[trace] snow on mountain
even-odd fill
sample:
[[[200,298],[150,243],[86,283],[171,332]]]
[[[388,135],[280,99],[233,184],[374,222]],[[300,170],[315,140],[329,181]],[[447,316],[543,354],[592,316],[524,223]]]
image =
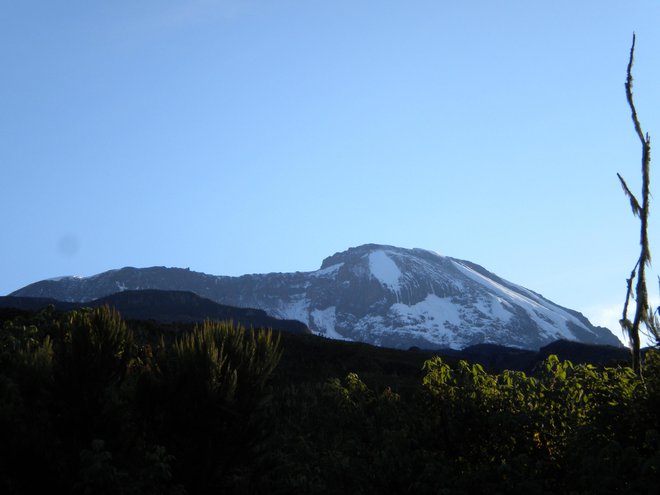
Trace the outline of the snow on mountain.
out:
[[[569,321],[588,330],[585,324],[581,322],[559,307],[546,300],[541,302],[540,297],[521,287],[516,291],[509,288],[454,260],[455,265],[471,279],[483,285],[491,294],[493,293],[502,298],[514,301],[518,307],[524,308],[533,319],[544,334],[549,336],[553,335],[557,338],[571,339],[572,335],[567,324]],[[501,305],[500,308],[511,317],[512,311]],[[488,311],[493,315],[492,307]],[[513,308],[512,304],[508,303],[509,308]]]
[[[368,257],[369,261],[369,267],[372,275],[385,286],[395,293],[399,293],[400,289],[400,281],[402,274],[395,262],[389,257],[385,251],[379,250],[370,253]]]
[[[504,280],[471,262],[438,255],[430,251],[369,244],[349,249],[325,259],[319,270],[311,272],[276,273],[235,277],[214,276],[176,268],[155,267],[142,269],[124,268],[81,279],[68,278],[38,282],[12,293],[17,296],[48,297],[69,301],[87,301],[122,290],[148,289],[187,290],[223,304],[262,309],[274,317],[301,320],[315,333],[329,338],[362,341],[390,347],[407,348],[414,345],[424,348],[452,347],[457,348],[484,342],[535,349],[561,338],[590,343],[621,345],[618,340],[608,329],[593,326],[582,314],[555,304],[532,291]]]

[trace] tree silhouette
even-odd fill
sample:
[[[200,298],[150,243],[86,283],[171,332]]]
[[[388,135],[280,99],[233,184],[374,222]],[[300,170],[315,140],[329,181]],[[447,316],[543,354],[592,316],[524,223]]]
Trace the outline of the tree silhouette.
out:
[[[628,335],[631,346],[632,356],[632,367],[636,374],[641,375],[640,330],[642,323],[649,334],[658,335],[654,325],[653,311],[649,308],[645,271],[651,260],[648,238],[648,227],[650,184],[650,138],[648,133],[644,134],[640,125],[633,99],[632,84],[633,86],[632,70],[636,37],[634,33],[627,70],[627,77],[625,85],[627,99],[630,109],[635,131],[642,145],[642,200],[641,204],[632,192],[621,175],[617,174],[626,195],[629,199],[633,214],[640,219],[640,242],[641,248],[640,255],[627,281],[627,289],[623,312],[620,322],[623,331]],[[633,321],[628,318],[628,308],[632,293],[632,288],[636,277],[635,296],[636,306]]]

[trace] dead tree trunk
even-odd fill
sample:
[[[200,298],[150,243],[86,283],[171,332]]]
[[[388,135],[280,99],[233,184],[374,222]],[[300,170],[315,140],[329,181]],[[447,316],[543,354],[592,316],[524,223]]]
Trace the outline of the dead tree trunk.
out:
[[[653,314],[649,307],[645,271],[651,260],[647,231],[648,227],[650,184],[650,136],[643,133],[637,114],[633,99],[632,86],[632,69],[634,58],[635,36],[634,33],[627,70],[627,79],[625,84],[627,100],[630,107],[635,131],[642,145],[642,205],[633,194],[620,174],[617,174],[625,193],[629,199],[633,213],[640,219],[640,239],[641,251],[638,259],[627,282],[627,292],[622,317],[620,323],[624,332],[628,335],[631,346],[632,358],[632,366],[636,374],[641,375],[640,329],[642,324],[649,330],[653,324]],[[636,276],[635,296],[636,308],[632,323],[628,318],[628,307],[635,278]]]

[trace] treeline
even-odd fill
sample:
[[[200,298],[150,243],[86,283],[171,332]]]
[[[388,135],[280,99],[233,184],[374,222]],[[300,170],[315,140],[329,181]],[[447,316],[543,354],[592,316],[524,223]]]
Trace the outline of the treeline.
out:
[[[65,314],[51,311],[5,315],[0,336],[0,494],[57,492],[87,494],[321,493],[365,493],[465,494],[474,493],[656,493],[660,480],[660,353],[647,352],[644,383],[627,367],[599,368],[569,363],[550,356],[532,376],[519,372],[487,373],[480,365],[461,362],[450,365],[435,357],[416,369],[410,365],[422,359],[416,353],[394,354],[389,367],[379,364],[360,376],[346,369],[346,363],[377,359],[367,352],[347,357],[345,362],[331,360],[322,340],[303,335],[281,339],[267,331],[250,331],[225,323],[209,322],[197,327],[165,328],[142,322],[125,322],[108,307]]]

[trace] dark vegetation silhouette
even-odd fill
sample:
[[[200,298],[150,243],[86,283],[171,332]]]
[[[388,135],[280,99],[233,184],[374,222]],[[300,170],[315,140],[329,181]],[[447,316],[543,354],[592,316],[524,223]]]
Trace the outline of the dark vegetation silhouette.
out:
[[[550,354],[529,373],[518,371],[487,372],[482,365],[452,358],[433,357],[427,352],[375,348],[365,344],[338,342],[309,335],[244,329],[230,323],[174,324],[122,320],[116,311],[106,307],[69,312],[0,310],[0,493],[7,494],[55,492],[76,494],[367,493],[463,494],[468,493],[655,493],[660,482],[660,352],[647,350],[644,383],[628,366],[575,365]]]
[[[627,280],[627,289],[622,316],[620,323],[624,332],[628,336],[631,347],[633,369],[640,377],[642,373],[640,333],[645,331],[641,328],[644,326],[646,335],[654,337],[656,343],[660,342],[654,311],[650,308],[646,280],[646,268],[650,265],[651,257],[648,235],[648,219],[649,215],[651,142],[648,133],[644,134],[642,130],[634,103],[632,88],[633,84],[632,71],[636,38],[634,33],[627,70],[627,77],[625,85],[627,101],[629,105],[635,131],[642,145],[642,199],[641,203],[632,192],[621,175],[617,174],[626,195],[629,199],[633,214],[640,219],[640,254],[630,276]],[[632,322],[628,317],[628,309],[632,294],[635,282],[635,310]]]

